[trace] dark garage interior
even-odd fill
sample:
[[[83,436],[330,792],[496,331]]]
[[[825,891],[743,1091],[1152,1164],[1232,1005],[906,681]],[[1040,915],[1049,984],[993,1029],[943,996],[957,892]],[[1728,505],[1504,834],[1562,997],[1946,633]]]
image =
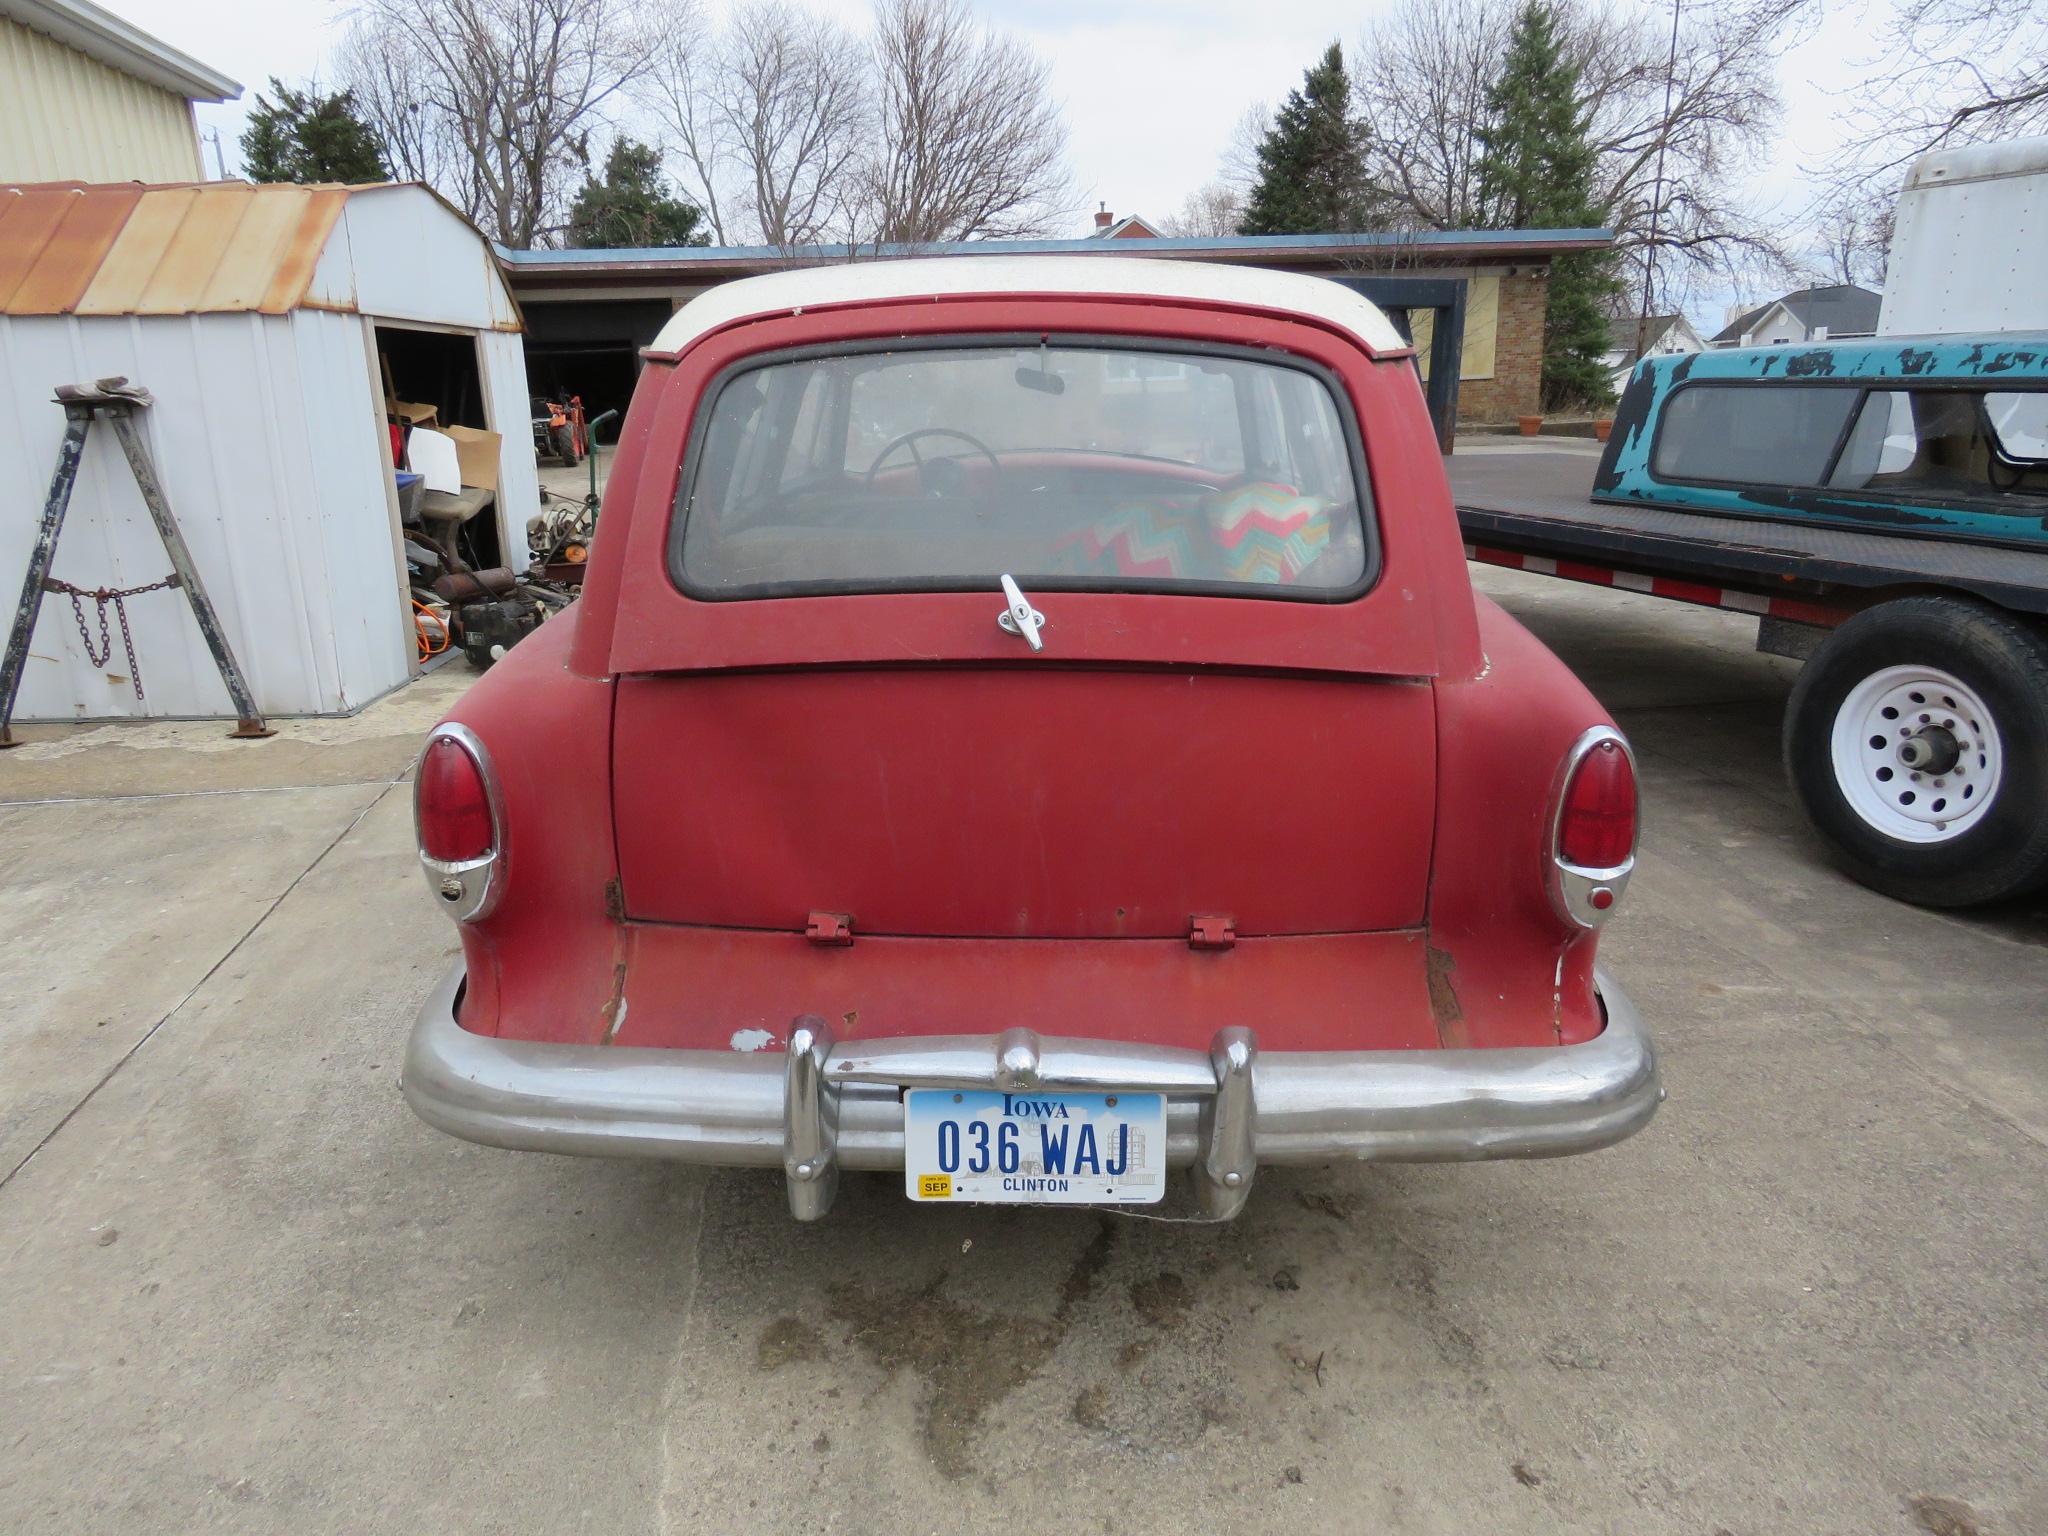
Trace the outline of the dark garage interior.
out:
[[[536,396],[559,402],[580,396],[586,417],[594,418],[609,409],[624,413],[639,373],[638,351],[651,343],[674,310],[667,300],[566,301],[542,302],[527,299],[522,306],[527,328],[526,349],[529,389]],[[615,425],[600,435],[607,443],[617,435]]]

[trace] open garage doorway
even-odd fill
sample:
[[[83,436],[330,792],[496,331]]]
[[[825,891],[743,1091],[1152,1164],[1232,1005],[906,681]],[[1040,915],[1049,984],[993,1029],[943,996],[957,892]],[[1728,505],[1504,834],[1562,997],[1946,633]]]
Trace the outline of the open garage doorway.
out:
[[[389,423],[397,432],[395,458],[408,434],[416,428],[465,428],[497,433],[501,438],[532,433],[525,400],[514,400],[494,418],[491,401],[486,392],[476,334],[380,322],[373,327],[378,368],[385,393]],[[453,554],[471,569],[489,569],[507,564],[508,552],[496,504],[497,476],[493,471],[485,511],[456,524],[448,534]],[[431,408],[431,415],[414,414],[419,407]]]
[[[594,420],[607,411],[625,412],[638,379],[640,349],[652,343],[675,309],[666,298],[608,301],[587,300],[529,301],[523,306],[527,329],[525,351],[530,393],[538,399],[566,404],[580,399],[585,420]],[[617,422],[597,434],[601,447],[616,440]]]

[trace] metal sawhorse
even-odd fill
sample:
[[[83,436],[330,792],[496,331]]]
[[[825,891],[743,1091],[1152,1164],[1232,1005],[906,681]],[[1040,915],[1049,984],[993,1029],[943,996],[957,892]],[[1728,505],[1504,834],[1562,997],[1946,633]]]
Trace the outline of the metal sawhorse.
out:
[[[99,380],[94,386],[59,385],[54,399],[64,407],[67,424],[0,671],[0,749],[17,745],[9,726],[43,594],[53,590],[98,598],[104,639],[106,603],[163,585],[183,590],[238,714],[234,738],[262,738],[275,734],[262,717],[238,665],[183,538],[147,448],[136,427],[135,412],[154,403],[148,390],[117,377]],[[174,569],[171,576],[146,588],[85,593],[50,578],[49,573],[90,427],[102,414],[115,432]],[[138,675],[132,679],[139,699],[142,689]],[[125,638],[128,624],[123,609],[121,619]],[[130,664],[134,672],[133,646],[129,641]]]

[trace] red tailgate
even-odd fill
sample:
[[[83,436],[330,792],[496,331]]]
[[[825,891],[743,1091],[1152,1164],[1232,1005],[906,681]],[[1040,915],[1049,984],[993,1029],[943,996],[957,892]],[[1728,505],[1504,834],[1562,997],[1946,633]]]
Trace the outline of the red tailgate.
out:
[[[1185,937],[1194,915],[1230,916],[1244,936],[1388,930],[1420,924],[1426,898],[1435,777],[1433,691],[1415,680],[1066,668],[1026,666],[666,674],[620,680],[614,740],[614,792],[626,910],[635,919],[759,929],[799,930],[814,909],[850,914],[856,933],[939,936],[1085,938]]]

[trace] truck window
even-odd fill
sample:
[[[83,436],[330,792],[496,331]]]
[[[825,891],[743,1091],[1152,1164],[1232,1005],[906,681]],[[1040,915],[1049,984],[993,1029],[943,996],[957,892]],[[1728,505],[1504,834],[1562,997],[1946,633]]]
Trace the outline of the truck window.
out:
[[[669,559],[679,583],[700,597],[790,595],[803,592],[993,587],[1002,572],[1029,586],[1125,590],[1217,588],[1279,595],[1337,597],[1360,588],[1369,570],[1370,504],[1348,408],[1321,372],[1243,354],[1103,344],[1029,342],[911,347],[788,358],[740,368],[716,383],[693,442]]]
[[[2048,399],[2048,393],[1953,390],[1874,390],[1868,394],[1828,485],[1838,489],[1996,499],[2009,494],[2048,495]]]
[[[1843,429],[1860,396],[1854,388],[1818,386],[1692,384],[1674,391],[1663,406],[1652,457],[1652,473],[1663,480],[1722,482],[1768,486],[1813,487],[1821,484]]]
[[[1993,391],[1984,396],[1985,408],[1998,450],[2007,460],[2030,465],[2048,465],[2048,391],[2005,392]]]
[[[1917,457],[1917,440],[1909,394],[1904,391],[1873,391],[1868,394],[1840,458],[1827,483],[1833,488],[1857,490],[1868,487],[1875,480],[1908,472]]]

